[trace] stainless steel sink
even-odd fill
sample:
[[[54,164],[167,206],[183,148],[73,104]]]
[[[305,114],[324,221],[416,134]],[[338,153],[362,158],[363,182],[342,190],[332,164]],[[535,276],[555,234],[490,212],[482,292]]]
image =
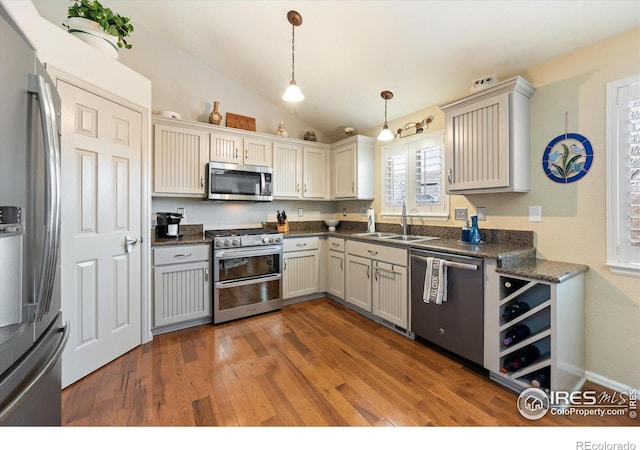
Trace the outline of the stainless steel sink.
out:
[[[390,240],[399,241],[410,242],[426,240],[430,240],[439,239],[436,237],[423,236],[411,235],[397,235],[393,236],[386,237],[383,239]]]
[[[385,238],[389,238],[394,236],[398,236],[398,235],[394,233],[376,232],[367,232],[363,233],[359,233],[354,235],[357,236],[370,237]]]

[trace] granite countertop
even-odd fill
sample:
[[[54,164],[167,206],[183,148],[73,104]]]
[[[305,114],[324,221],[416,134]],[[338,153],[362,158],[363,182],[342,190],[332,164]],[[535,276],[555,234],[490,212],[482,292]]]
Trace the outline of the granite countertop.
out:
[[[440,238],[433,240],[408,242],[392,241],[382,238],[367,236],[360,236],[362,231],[343,230],[334,232],[314,230],[301,230],[284,233],[284,238],[290,238],[312,236],[329,236],[354,239],[401,247],[444,252],[453,254],[497,259],[497,273],[524,277],[557,283],[560,283],[589,270],[587,265],[565,262],[537,259],[535,247],[520,242],[490,243],[475,245],[464,243],[456,239],[446,238]]]
[[[211,244],[212,239],[204,236],[203,225],[180,225],[180,232],[183,236],[179,238],[156,238],[155,229],[152,229],[151,236],[151,247],[164,246],[186,245],[199,244]]]
[[[285,238],[306,237],[310,236],[347,238],[405,248],[444,252],[452,254],[497,259],[497,273],[524,277],[557,283],[560,283],[589,270],[587,265],[565,262],[537,259],[536,250],[533,244],[533,233],[503,230],[484,230],[483,239],[488,239],[486,243],[475,245],[461,242],[457,237],[458,230],[452,227],[431,227],[419,226],[409,227],[410,234],[422,236],[438,236],[438,239],[412,242],[395,241],[377,237],[363,236],[362,223],[344,223],[337,231],[328,231],[324,223],[302,222],[300,227],[283,234]],[[151,246],[189,245],[196,244],[211,244],[213,240],[204,235],[203,225],[180,225],[180,231],[183,235],[180,239],[170,238],[155,238],[155,230],[152,230]],[[400,234],[399,225],[380,224],[379,231]],[[276,224],[270,224],[273,229]]]

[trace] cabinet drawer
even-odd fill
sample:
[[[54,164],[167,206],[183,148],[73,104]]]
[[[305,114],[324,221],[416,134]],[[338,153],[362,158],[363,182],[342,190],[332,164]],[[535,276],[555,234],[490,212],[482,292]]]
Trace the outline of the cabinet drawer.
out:
[[[328,245],[328,249],[331,250],[335,251],[344,252],[345,250],[345,240],[341,238],[330,237],[327,239]]]
[[[362,257],[386,262],[403,266],[407,266],[407,250],[398,248],[351,240],[346,241],[346,249],[347,253]]]
[[[210,245],[187,245],[185,246],[169,246],[153,249],[153,265],[158,266],[158,265],[175,264],[206,260],[210,259]]]
[[[287,252],[309,250],[314,250],[319,248],[319,240],[317,236],[316,237],[294,238],[288,238],[284,239],[283,248],[283,252]]]

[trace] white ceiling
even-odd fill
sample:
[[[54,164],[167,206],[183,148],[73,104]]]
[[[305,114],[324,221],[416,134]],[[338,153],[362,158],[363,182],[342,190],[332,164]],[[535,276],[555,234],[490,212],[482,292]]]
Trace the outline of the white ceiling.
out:
[[[399,1],[395,0],[361,1],[139,0],[101,0],[103,4],[128,17],[137,28],[130,41],[135,45],[135,33],[154,33],[271,102],[289,109],[314,128],[336,139],[344,138],[343,129],[347,125],[363,131],[380,125],[384,118],[384,102],[380,96],[382,90],[392,90],[394,97],[388,104],[389,121],[468,93],[473,79],[496,73],[499,80],[522,73],[525,69],[561,55],[640,26],[640,0],[461,1]],[[306,98],[301,104],[289,105],[280,99],[291,77],[291,27],[285,15],[292,8],[303,16],[303,24],[296,28],[295,78]],[[67,1],[32,0],[41,15],[55,23],[60,23],[60,9],[66,11]]]

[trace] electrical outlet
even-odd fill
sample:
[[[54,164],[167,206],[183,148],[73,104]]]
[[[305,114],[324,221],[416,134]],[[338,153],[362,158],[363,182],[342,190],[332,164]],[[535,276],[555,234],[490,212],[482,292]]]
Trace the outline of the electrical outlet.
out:
[[[342,215],[345,216],[347,215],[347,212],[346,208],[343,208],[343,210]]]
[[[303,217],[304,213],[304,212],[303,208],[298,208],[298,217]]]
[[[485,221],[486,219],[486,207],[477,207],[476,211],[476,215],[477,215],[479,221]]]
[[[532,222],[541,222],[542,220],[541,206],[529,206],[529,221]]]
[[[493,74],[484,76],[480,78],[476,79],[472,81],[471,91],[473,92],[481,90],[486,88],[492,85],[495,85],[497,81],[497,77],[495,73]]]
[[[368,209],[366,205],[362,204],[364,205],[360,205],[360,214],[363,215],[367,214],[367,209]]]
[[[468,215],[467,214],[467,208],[455,208],[455,220],[467,220]]]

